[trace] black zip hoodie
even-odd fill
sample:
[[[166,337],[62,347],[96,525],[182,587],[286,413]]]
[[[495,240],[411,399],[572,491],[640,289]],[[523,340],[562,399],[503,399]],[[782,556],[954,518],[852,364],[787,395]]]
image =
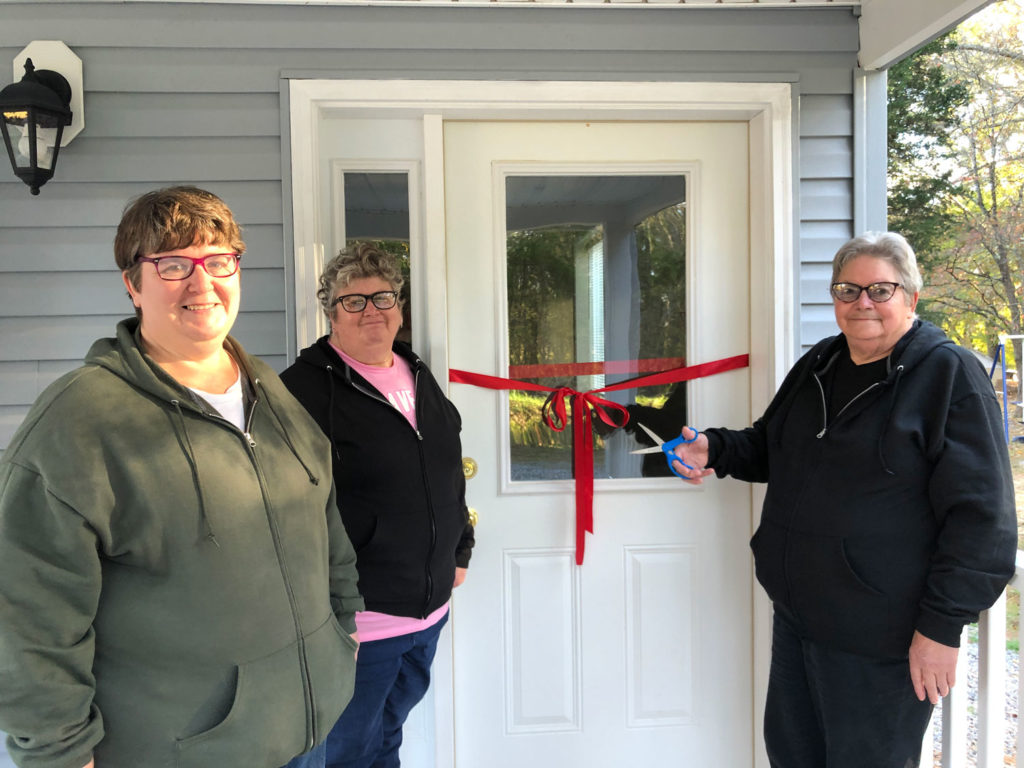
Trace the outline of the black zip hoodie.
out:
[[[465,479],[461,466],[461,419],[455,407],[445,396],[427,366],[403,342],[394,342],[393,351],[409,362],[415,381],[417,429],[376,389],[347,365],[324,337],[301,352],[298,360],[280,375],[285,384],[312,416],[331,441],[333,468],[342,520],[357,552],[360,591],[369,610],[399,616],[423,618],[450,599],[456,568],[468,566],[474,540],[465,500]]]
[[[889,355],[886,376],[836,408],[830,422],[826,386],[829,371],[847,347],[842,334],[819,342],[791,370],[763,416],[746,430],[709,429],[710,463],[718,475],[768,484],[760,525],[752,539],[757,577],[773,601],[791,610],[808,638],[847,651],[882,658],[906,658],[914,630],[947,646],[958,646],[961,630],[994,602],[1014,572],[1017,532],[1013,484],[999,406],[985,371],[970,352],[952,343],[938,327],[918,320]]]

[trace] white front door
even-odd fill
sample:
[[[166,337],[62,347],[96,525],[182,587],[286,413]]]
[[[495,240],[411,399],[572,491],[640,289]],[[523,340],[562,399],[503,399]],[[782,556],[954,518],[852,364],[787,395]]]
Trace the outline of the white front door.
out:
[[[686,420],[698,425],[744,426],[766,406],[793,359],[790,309],[793,306],[791,85],[785,83],[378,81],[308,79],[290,81],[295,334],[289,357],[323,332],[315,298],[316,279],[324,260],[349,238],[392,240],[409,253],[413,344],[444,383],[448,368],[524,379],[547,372],[553,378],[532,380],[591,389],[614,381],[645,358],[653,370],[750,353],[751,367],[682,385]],[[593,535],[588,535],[583,566],[575,566],[573,484],[569,478],[569,448],[550,449],[549,458],[523,444],[549,433],[521,396],[458,384],[447,388],[463,414],[465,453],[480,465],[468,484],[468,502],[480,511],[476,549],[467,583],[455,593],[452,621],[441,637],[431,694],[407,721],[402,764],[411,768],[541,765],[766,765],[755,718],[760,715],[768,669],[771,606],[754,584],[747,545],[759,491],[731,481],[710,481],[701,489],[670,478],[634,477],[641,467],[630,435],[610,435],[597,447]],[[654,403],[668,417],[661,433],[671,435],[683,419],[678,396]],[[682,263],[649,262],[652,251],[682,252]],[[632,226],[667,202],[666,217]],[[610,393],[609,399],[629,403],[638,393]],[[584,377],[580,366],[607,361]],[[543,260],[554,241],[558,259]]]
[[[592,535],[587,535],[584,564],[575,565],[574,491],[567,448],[531,449],[521,443],[547,443],[539,413],[526,413],[527,429],[508,421],[524,419],[522,402],[509,406],[509,393],[454,383],[449,393],[463,415],[463,452],[480,467],[467,486],[468,503],[480,512],[469,580],[455,592],[452,620],[455,765],[461,768],[662,765],[752,766],[754,759],[754,708],[750,488],[716,480],[695,488],[672,478],[642,477],[635,438],[618,432],[597,447]],[[450,368],[502,377],[563,380],[582,391],[613,382],[616,371],[671,367],[674,356],[691,365],[751,352],[748,124],[744,122],[518,122],[446,121],[443,128],[447,272],[448,361]],[[671,429],[677,432],[683,417],[698,425],[750,423],[751,375],[746,368],[690,382]],[[651,225],[646,216],[664,209],[670,216]],[[636,390],[608,398],[631,402]],[[648,256],[657,249],[659,276]]]

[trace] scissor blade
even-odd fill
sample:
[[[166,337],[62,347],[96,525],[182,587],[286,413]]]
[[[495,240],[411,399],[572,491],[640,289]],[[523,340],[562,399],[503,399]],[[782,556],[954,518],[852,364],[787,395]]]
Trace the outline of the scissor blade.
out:
[[[636,450],[629,452],[632,454],[647,454],[658,453],[662,450],[661,446],[664,442],[661,438],[645,425],[638,422],[638,426],[657,444],[654,446]]]
[[[656,445],[654,449],[644,452],[652,452],[655,450],[660,450],[660,447],[665,441],[661,438],[644,424],[638,422],[638,424],[650,438],[654,441]]]

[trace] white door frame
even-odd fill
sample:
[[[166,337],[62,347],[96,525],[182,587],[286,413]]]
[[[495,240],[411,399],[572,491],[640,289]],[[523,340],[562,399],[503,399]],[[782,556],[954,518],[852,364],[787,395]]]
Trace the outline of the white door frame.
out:
[[[318,150],[324,117],[331,115],[422,119],[424,143],[421,190],[410,189],[410,202],[423,213],[419,218],[422,268],[413,281],[415,343],[442,380],[448,367],[446,269],[444,190],[443,123],[447,120],[464,120],[747,121],[750,135],[750,285],[735,287],[738,301],[749,289],[751,413],[762,413],[794,358],[793,315],[795,309],[793,247],[793,150],[791,85],[780,83],[354,80],[306,79],[289,82],[296,336],[298,350],[315,339],[319,309],[312,290],[330,233],[330,224],[320,220],[318,193],[321,188]],[[770,658],[770,602],[754,584],[753,624],[754,722],[760,724]],[[455,766],[451,686],[437,685],[437,768]],[[451,647],[439,649],[435,666],[435,680],[451,679]],[[752,529],[756,527],[763,491],[752,487]],[[767,765],[760,737],[755,737],[757,768]]]

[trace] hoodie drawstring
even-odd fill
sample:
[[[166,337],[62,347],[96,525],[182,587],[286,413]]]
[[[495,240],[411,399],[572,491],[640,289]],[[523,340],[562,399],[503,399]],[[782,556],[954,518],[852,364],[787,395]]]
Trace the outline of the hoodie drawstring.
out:
[[[882,429],[878,442],[878,454],[883,468],[886,473],[890,475],[896,474],[887,464],[884,453],[884,441],[890,422],[892,413],[895,407],[898,389],[905,367],[901,364],[896,367],[896,375],[892,387],[890,388],[889,403],[886,411]]]
[[[317,475],[311,470],[309,465],[303,458],[295,447],[282,420],[273,407],[272,400],[264,391],[264,401],[277,424],[280,432],[286,444],[296,459],[304,469],[311,484],[315,486],[319,485],[320,481]],[[255,387],[259,389],[263,389],[262,383],[257,378],[254,383]]]
[[[334,435],[334,406],[335,386],[333,374],[333,367],[329,363],[325,368],[328,380],[329,401],[328,408],[328,416],[327,420],[328,426],[328,437],[335,459],[340,462],[341,458],[340,451],[335,444]]]
[[[220,547],[206,511],[206,505],[193,447],[190,440],[185,418],[178,400],[174,399],[170,401],[174,407],[180,422],[180,433],[183,438],[186,457],[189,463],[198,499],[200,520],[203,530],[201,537],[211,541],[218,549]],[[178,422],[172,419],[172,423],[177,427]]]

